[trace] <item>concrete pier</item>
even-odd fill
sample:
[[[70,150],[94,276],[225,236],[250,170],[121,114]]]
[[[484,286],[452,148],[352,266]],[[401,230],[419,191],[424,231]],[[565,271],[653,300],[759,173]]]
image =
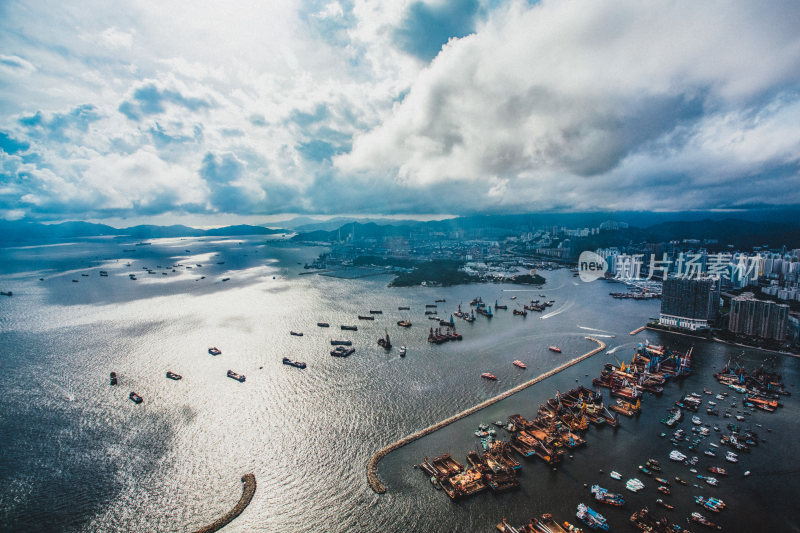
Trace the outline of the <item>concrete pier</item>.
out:
[[[557,367],[511,389],[470,408],[422,430],[418,431],[382,448],[371,457],[367,465],[367,479],[370,486],[376,493],[381,494],[385,493],[387,489],[381,482],[377,473],[379,462],[391,452],[422,437],[430,434],[452,423],[500,401],[514,394],[546,379],[606,349],[606,344],[594,337],[586,337],[586,339],[598,343],[598,347]]]
[[[213,533],[223,528],[240,515],[250,503],[256,490],[256,480],[254,474],[249,473],[242,476],[243,488],[242,496],[234,508],[211,524],[197,530],[195,533]]]

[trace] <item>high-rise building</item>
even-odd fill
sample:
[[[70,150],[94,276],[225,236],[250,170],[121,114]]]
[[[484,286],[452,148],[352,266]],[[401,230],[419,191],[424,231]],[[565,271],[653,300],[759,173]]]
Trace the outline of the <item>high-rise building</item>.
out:
[[[719,308],[719,294],[716,280],[709,278],[668,278],[663,281],[661,307],[659,324],[667,326],[673,326],[694,331],[698,329],[709,328],[716,322]]]
[[[747,292],[731,299],[731,309],[728,321],[728,330],[736,334],[751,336],[783,342],[787,337],[789,306],[766,300],[759,300],[754,297],[753,293]]]

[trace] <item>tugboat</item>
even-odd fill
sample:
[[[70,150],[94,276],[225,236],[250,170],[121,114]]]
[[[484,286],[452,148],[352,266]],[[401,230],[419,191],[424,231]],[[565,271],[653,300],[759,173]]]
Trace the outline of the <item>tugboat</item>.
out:
[[[549,346],[549,350],[557,353],[561,353],[562,351],[559,347],[555,346]]]
[[[397,322],[397,325],[403,327],[407,328],[412,326],[412,323],[408,321],[404,320],[402,320]]]
[[[481,374],[481,377],[491,380],[495,381],[498,379],[493,374],[486,372]]]
[[[239,374],[231,370],[227,370],[227,377],[234,379],[240,382],[241,383],[245,382],[245,376],[241,374]]]
[[[656,503],[665,508],[669,510],[674,510],[675,507],[672,505],[665,502],[661,499],[660,498],[656,500]]]
[[[116,372],[110,372],[110,385],[117,385],[118,381],[117,380],[117,376]]]
[[[399,352],[400,357],[405,357],[407,351],[406,346],[405,347],[404,345],[400,347]]]
[[[290,335],[294,336],[298,336],[302,337],[303,335],[303,333],[302,332],[290,331]]]
[[[520,360],[516,360],[512,362],[516,366],[520,368],[525,369],[527,368],[527,365],[520,361]]]
[[[137,394],[134,392],[130,392],[129,397],[133,402],[137,404],[141,404],[143,401],[142,397],[141,397]]]
[[[347,357],[351,355],[355,352],[355,348],[348,348],[340,345],[330,352],[330,355],[337,357]]]
[[[606,520],[603,516],[581,502],[577,508],[576,517],[592,529],[598,529],[606,531],[609,530],[609,526]]]
[[[213,355],[214,356],[220,355],[222,352],[216,347],[210,347],[208,350],[209,354]]]
[[[173,372],[169,371],[166,372],[166,377],[173,380],[177,380],[175,381],[182,379],[182,376]]]
[[[384,338],[380,338],[377,340],[377,344],[387,350],[390,350],[392,346],[389,336],[388,331],[387,331]]]
[[[287,357],[284,357],[282,361],[284,365],[288,365],[296,367],[296,368],[305,369],[307,365],[306,366],[306,362],[294,361]]]

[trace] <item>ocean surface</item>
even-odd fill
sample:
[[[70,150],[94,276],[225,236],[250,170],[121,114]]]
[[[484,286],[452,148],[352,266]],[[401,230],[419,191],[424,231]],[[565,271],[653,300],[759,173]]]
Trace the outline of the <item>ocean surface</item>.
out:
[[[670,441],[659,438],[666,409],[685,392],[722,391],[711,375],[733,357],[752,367],[764,359],[782,373],[790,391],[797,393],[800,360],[651,330],[630,337],[628,333],[658,314],[659,302],[614,300],[607,294],[620,287],[602,282],[582,283],[567,270],[543,272],[548,281],[542,289],[504,284],[466,285],[448,288],[388,288],[389,275],[344,280],[310,273],[302,267],[323,250],[249,238],[157,239],[147,247],[115,237],[60,244],[0,249],[0,289],[14,294],[0,299],[0,531],[192,531],[215,520],[234,506],[241,494],[241,475],[252,471],[259,485],[251,505],[224,531],[374,531],[491,532],[504,515],[515,525],[544,512],[574,523],[577,503],[591,501],[586,482],[624,493],[627,504],[621,509],[591,505],[607,517],[613,531],[633,531],[628,517],[644,505],[686,527],[688,514],[697,510],[695,494],[724,498],[728,509],[710,518],[729,531],[800,531],[800,520],[793,507],[800,497],[796,393],[775,413],[749,413],[741,426],[757,428],[764,441],[735,465],[701,455],[698,470],[717,463],[730,471],[717,487],[673,486],[672,496],[659,495],[654,481],[635,470],[650,457],[660,459],[668,478],[692,479],[687,467],[669,462]],[[670,383],[661,397],[646,396],[641,417],[622,420],[621,428],[589,428],[587,445],[555,470],[538,461],[523,461],[520,491],[497,496],[487,493],[454,504],[415,467],[423,458],[448,452],[461,461],[479,442],[473,435],[477,426],[518,413],[531,418],[542,401],[579,383],[590,385],[605,363],[631,359],[635,344],[647,340],[683,351],[694,345],[694,374],[683,382]],[[608,344],[607,350],[543,382],[388,455],[378,471],[389,492],[376,496],[366,483],[365,462],[380,447],[500,393],[596,346],[584,337],[593,334]],[[443,319],[476,297],[510,306],[490,320],[480,316],[471,324],[455,321],[464,341],[430,346],[425,305],[444,298],[436,310]],[[510,310],[543,294],[556,302],[548,311],[517,317]],[[356,353],[347,359],[330,357],[330,339],[352,339]],[[623,489],[627,477],[640,477],[647,487],[636,495]],[[386,353],[375,341],[388,331],[396,348]],[[305,371],[281,364],[283,356],[307,362]],[[722,427],[735,419],[708,417],[701,408],[699,417]],[[721,410],[742,411],[733,391]],[[654,505],[659,496],[677,506],[671,512]],[[226,377],[228,369],[247,375],[245,384]],[[372,322],[356,319],[370,310],[383,310]],[[145,398],[140,406],[127,399],[132,390]],[[500,378],[496,383],[479,378],[487,370]],[[168,369],[184,376],[179,382],[166,379]],[[623,473],[623,482],[608,478],[611,469]],[[118,373],[119,386],[109,386],[110,371]],[[510,364],[515,358],[528,363],[525,371]],[[409,355],[400,359],[396,347],[406,344]],[[396,326],[400,318],[412,321],[411,329]],[[219,346],[223,355],[210,356],[208,347]],[[358,326],[358,332],[339,330],[341,324]],[[562,355],[547,350],[549,345],[561,346]]]

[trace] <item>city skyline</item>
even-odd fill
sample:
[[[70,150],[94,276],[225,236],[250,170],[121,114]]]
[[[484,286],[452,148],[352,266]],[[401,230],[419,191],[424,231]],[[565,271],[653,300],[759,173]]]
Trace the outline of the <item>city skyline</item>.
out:
[[[497,3],[470,0],[454,2],[405,2],[375,7],[362,2],[316,2],[261,5],[174,3],[166,13],[156,4],[115,5],[3,4],[0,121],[0,218],[10,220],[206,220],[208,225],[238,220],[277,220],[285,214],[425,217],[514,212],[746,210],[800,206],[798,182],[800,57],[796,7],[789,2],[762,6],[680,3]]]

